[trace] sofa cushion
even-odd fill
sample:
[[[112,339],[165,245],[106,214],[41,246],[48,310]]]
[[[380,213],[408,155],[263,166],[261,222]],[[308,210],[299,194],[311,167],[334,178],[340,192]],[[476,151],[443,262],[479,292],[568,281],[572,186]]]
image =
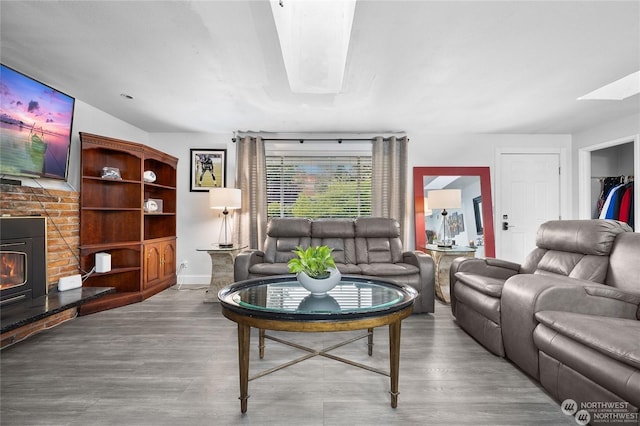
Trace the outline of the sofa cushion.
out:
[[[640,252],[640,233],[629,232],[618,236],[615,242],[609,258],[609,270],[605,281],[607,285],[631,292],[640,293],[640,286],[639,282],[640,272],[640,263],[638,255]]]
[[[353,238],[348,239],[346,238],[314,238],[311,239],[311,246],[320,246],[324,245],[330,247],[332,250],[332,255],[336,263],[351,264],[356,264],[355,247],[355,242]]]
[[[263,276],[280,275],[285,274],[289,274],[289,271],[287,263],[259,263],[251,266],[250,265],[249,272],[252,275]]]
[[[633,231],[628,225],[620,221],[595,219],[593,220],[561,220],[545,222],[539,227],[536,237],[536,247],[527,257],[521,267],[520,273],[532,273],[561,275],[600,283],[604,283],[607,275],[609,256],[618,235]]]
[[[347,274],[354,274],[359,275],[363,274],[361,269],[358,265],[350,263],[344,263],[336,262],[336,267],[340,272],[340,273],[344,275]]]
[[[608,267],[608,256],[602,256],[585,255],[578,253],[572,253],[549,250],[541,258],[534,273],[541,274],[553,274],[571,277],[572,278],[583,279],[599,283],[603,283],[605,279]]]
[[[355,232],[353,220],[341,219],[317,219],[311,223],[311,246],[320,246],[324,245],[332,248],[332,254],[336,263],[348,264],[352,264],[356,263],[355,248]]]
[[[271,263],[286,263],[295,256],[292,251],[299,246],[305,248],[310,245],[311,237],[311,222],[309,219],[291,218],[274,218],[269,221],[267,228],[267,237],[264,244],[264,262]]]
[[[537,320],[551,329],[603,354],[640,370],[640,321],[629,319],[615,318],[556,311],[542,311],[535,314]]]
[[[358,264],[361,270],[363,275],[382,276],[380,277],[389,276],[395,276],[414,275],[419,273],[419,269],[416,266],[404,263],[372,263],[370,264]]]
[[[626,223],[617,221],[600,219],[592,220],[562,220],[545,222],[539,227],[536,237],[536,246],[543,249],[585,254],[586,255],[606,256],[610,253],[615,239],[618,234],[633,231]]]
[[[386,218],[368,217],[359,217],[354,221],[355,229],[355,236],[367,238],[369,237],[400,238],[400,232],[399,223],[394,220],[390,220]]]
[[[311,234],[313,238],[355,238],[355,230],[354,221],[351,219],[315,219],[311,224]]]
[[[264,261],[268,263],[286,263],[296,255],[292,252],[299,246],[305,248],[309,246],[310,238],[306,237],[283,237],[279,238],[267,237],[264,247]]]
[[[310,219],[302,218],[272,218],[267,225],[267,236],[278,238],[283,237],[311,237],[311,223]]]
[[[499,298],[501,297],[503,286],[506,279],[489,277],[477,274],[462,272],[458,272],[454,274],[458,281],[472,288],[477,291],[492,297]]]

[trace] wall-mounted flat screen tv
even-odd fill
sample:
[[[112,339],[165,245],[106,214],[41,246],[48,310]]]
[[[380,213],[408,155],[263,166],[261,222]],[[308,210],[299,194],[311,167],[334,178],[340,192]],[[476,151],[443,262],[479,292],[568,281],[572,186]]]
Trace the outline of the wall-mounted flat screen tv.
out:
[[[0,63],[0,175],[39,177],[66,180],[67,174],[75,99]]]

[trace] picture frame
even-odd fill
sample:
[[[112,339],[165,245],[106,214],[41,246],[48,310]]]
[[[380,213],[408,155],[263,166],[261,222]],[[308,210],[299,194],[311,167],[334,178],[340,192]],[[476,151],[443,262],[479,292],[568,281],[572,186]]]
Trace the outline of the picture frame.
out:
[[[190,192],[208,192],[210,188],[222,187],[226,187],[226,171],[227,149],[190,149]]]
[[[448,228],[448,232],[447,232],[450,236],[454,236],[461,233],[465,231],[464,222],[464,217],[463,213],[453,212],[448,215],[446,219],[446,223]]]

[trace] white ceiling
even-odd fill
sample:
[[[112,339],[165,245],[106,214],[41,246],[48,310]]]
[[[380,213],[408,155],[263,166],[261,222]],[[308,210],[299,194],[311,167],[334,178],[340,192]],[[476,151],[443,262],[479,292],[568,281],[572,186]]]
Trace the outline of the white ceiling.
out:
[[[229,133],[235,130],[282,132],[367,132],[448,133],[573,133],[611,119],[640,113],[640,94],[622,101],[576,101],[579,96],[640,69],[640,1],[580,1],[357,1],[343,91],[336,95],[298,95],[290,92],[268,1],[1,1],[1,62],[42,81],[82,101],[149,132],[202,132]],[[135,97],[126,101],[121,92]]]

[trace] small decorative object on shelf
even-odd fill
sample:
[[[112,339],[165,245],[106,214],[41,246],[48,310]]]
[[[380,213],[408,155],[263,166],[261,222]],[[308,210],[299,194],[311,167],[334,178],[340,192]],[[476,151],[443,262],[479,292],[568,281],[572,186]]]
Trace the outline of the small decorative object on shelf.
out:
[[[163,211],[163,200],[159,199],[154,199],[150,198],[146,200],[144,204],[144,208],[145,212],[152,213],[162,213]]]
[[[103,167],[101,176],[103,179],[122,180],[121,174],[119,169],[115,167]]]
[[[297,274],[297,279],[304,288],[310,291],[313,296],[323,296],[337,285],[341,279],[341,275],[335,266],[335,262],[331,253],[332,249],[327,246],[316,246],[305,249],[298,247],[293,251],[297,256],[288,262],[289,272]]]
[[[149,170],[145,171],[144,170],[143,177],[144,181],[150,183],[152,183],[156,181],[156,175],[153,171]]]

